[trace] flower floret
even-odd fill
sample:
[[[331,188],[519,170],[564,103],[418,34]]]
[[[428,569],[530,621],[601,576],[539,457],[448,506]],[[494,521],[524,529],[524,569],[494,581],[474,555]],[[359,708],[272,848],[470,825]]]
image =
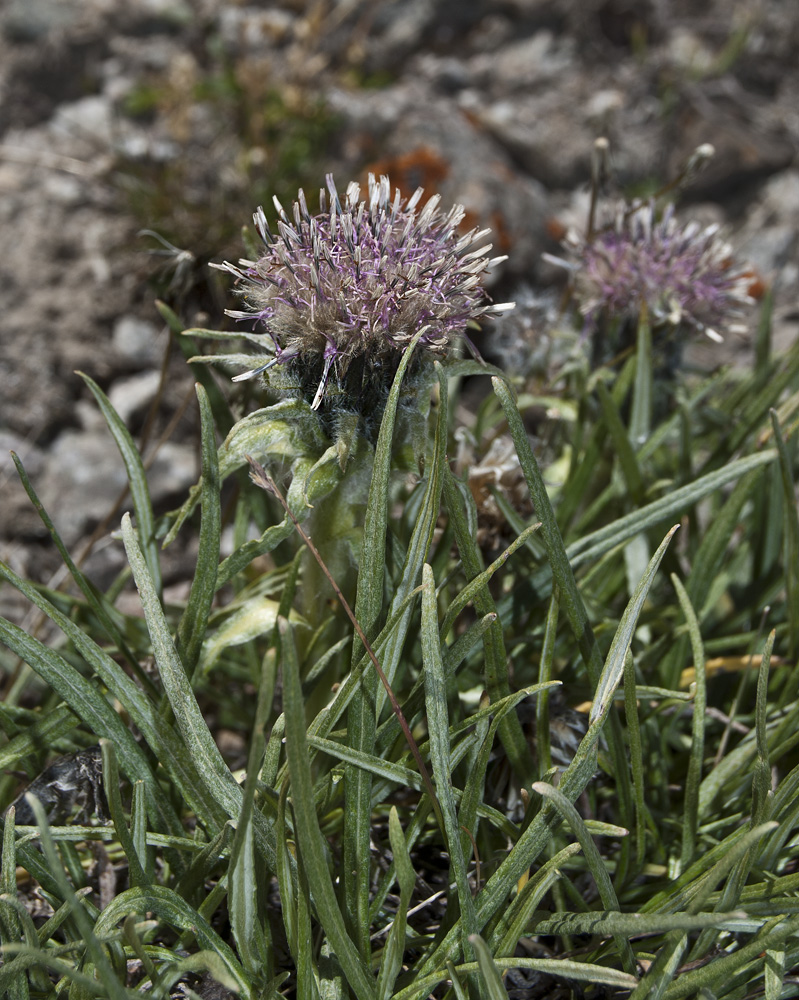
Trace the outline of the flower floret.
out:
[[[747,290],[752,280],[751,272],[735,264],[730,246],[719,237],[719,226],[700,227],[695,221],[680,226],[670,205],[658,219],[654,204],[619,211],[614,225],[602,229],[589,239],[572,235],[568,240],[576,299],[589,327],[593,327],[602,315],[638,317],[645,306],[653,324],[692,328],[702,332],[714,340],[721,340],[719,329],[738,330],[734,321],[741,316],[743,307],[752,302]]]
[[[316,410],[326,398],[327,382],[334,379],[349,396],[358,387],[346,384],[352,368],[357,368],[356,381],[367,379],[379,371],[382,378],[392,377],[406,346],[423,329],[421,343],[430,356],[445,357],[458,336],[471,346],[465,328],[479,317],[508,307],[491,303],[480,282],[488,267],[504,258],[489,259],[490,245],[474,247],[489,231],[476,229],[462,235],[457,230],[466,213],[459,204],[443,214],[436,194],[417,212],[423,192],[420,188],[405,202],[397,188],[392,199],[389,178],[369,175],[367,200],[361,200],[359,184],[349,183],[342,202],[330,174],[320,196],[320,213],[311,216],[302,189],[294,203],[291,218],[276,198],[277,224],[273,233],[262,207],[254,215],[255,226],[266,248],[258,261],[240,261],[238,266],[227,263],[220,266],[240,279],[247,310],[228,311],[235,319],[258,319],[273,340],[274,356],[263,365],[237,378],[251,377],[276,365],[314,370],[319,378],[312,404]]]

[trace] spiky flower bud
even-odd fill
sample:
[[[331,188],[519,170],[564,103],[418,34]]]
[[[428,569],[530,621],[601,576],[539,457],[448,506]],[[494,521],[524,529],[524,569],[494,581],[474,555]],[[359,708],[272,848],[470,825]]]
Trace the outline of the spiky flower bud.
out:
[[[465,212],[458,204],[445,214],[439,208],[439,196],[432,196],[420,210],[422,188],[405,202],[397,189],[392,200],[389,178],[369,175],[367,200],[360,200],[360,185],[349,184],[342,202],[329,174],[326,191],[320,191],[320,213],[311,215],[301,189],[290,217],[276,199],[277,233],[272,232],[261,207],[253,218],[266,248],[259,260],[220,265],[239,279],[246,310],[228,311],[235,319],[256,319],[268,335],[259,341],[273,356],[236,379],[247,379],[273,368],[278,387],[298,391],[322,416],[344,411],[368,414],[380,409],[404,351],[414,336],[423,330],[419,354],[424,358],[445,358],[459,337],[474,351],[465,329],[480,316],[513,308],[491,303],[480,282],[489,266],[505,258],[487,259],[492,245],[477,246],[489,230],[457,231]]]
[[[742,316],[743,307],[751,303],[748,288],[752,281],[751,272],[736,264],[729,245],[720,238],[718,225],[702,227],[696,222],[679,224],[670,205],[658,219],[654,203],[637,207],[623,206],[614,222],[588,239],[571,233],[566,240],[570,261],[557,261],[573,271],[575,297],[589,329],[595,328],[600,319],[608,317],[638,319],[645,307],[652,326],[665,326],[686,331],[700,331],[715,341],[722,341],[721,331],[741,329],[734,322]]]

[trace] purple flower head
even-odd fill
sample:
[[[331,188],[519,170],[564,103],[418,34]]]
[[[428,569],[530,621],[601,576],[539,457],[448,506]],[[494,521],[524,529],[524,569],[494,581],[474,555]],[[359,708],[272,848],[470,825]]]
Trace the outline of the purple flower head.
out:
[[[645,306],[652,325],[700,331],[715,341],[722,341],[720,331],[741,329],[735,323],[752,299],[747,295],[753,274],[735,264],[730,247],[718,235],[719,226],[700,227],[696,222],[680,225],[670,205],[658,220],[654,204],[619,212],[615,224],[599,231],[590,240],[573,235],[566,239],[572,261],[566,265],[573,272],[575,296],[588,327],[594,329],[601,316],[637,319]]]
[[[442,359],[460,337],[471,347],[465,328],[483,314],[503,311],[513,306],[492,304],[480,284],[487,267],[505,258],[487,259],[491,244],[474,248],[489,231],[457,232],[465,211],[458,204],[445,214],[439,208],[439,196],[432,196],[420,210],[422,188],[405,202],[397,189],[392,200],[389,178],[369,176],[367,200],[360,200],[360,185],[350,183],[342,202],[329,174],[326,191],[320,191],[320,213],[311,216],[301,189],[290,217],[275,198],[279,218],[276,234],[271,231],[261,207],[253,218],[266,249],[258,260],[222,265],[240,280],[247,310],[227,313],[237,319],[257,319],[269,335],[274,355],[264,364],[236,378],[250,378],[276,365],[282,370],[284,384],[297,385],[316,411],[332,404],[361,412],[386,393],[404,351],[415,334],[424,330],[418,355]]]

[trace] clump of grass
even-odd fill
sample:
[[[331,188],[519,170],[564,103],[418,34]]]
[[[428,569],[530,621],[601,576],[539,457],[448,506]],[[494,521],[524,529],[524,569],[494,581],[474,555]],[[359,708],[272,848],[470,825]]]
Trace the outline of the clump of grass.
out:
[[[127,576],[101,594],[73,563],[20,464],[20,475],[73,576],[71,595],[32,586],[0,563],[0,574],[56,625],[60,638],[48,644],[0,620],[8,687],[2,710],[4,768],[27,768],[41,747],[77,755],[100,743],[109,820],[51,815],[32,797],[33,823],[22,826],[6,811],[3,828],[0,989],[11,997],[171,995],[212,978],[243,997],[503,997],[511,973],[531,991],[659,998],[789,996],[797,963],[796,864],[799,703],[795,697],[799,643],[799,524],[793,483],[799,350],[770,355],[768,301],[764,302],[756,366],[678,383],[669,408],[653,408],[645,357],[636,352],[595,370],[575,367],[556,384],[572,424],[542,470],[524,424],[542,402],[504,373],[454,358],[428,359],[433,379],[416,382],[412,402],[403,394],[418,333],[392,373],[376,440],[359,445],[363,511],[352,503],[350,453],[336,448],[308,401],[296,396],[261,408],[242,419],[207,368],[195,363],[202,430],[202,479],[182,510],[159,522],[154,516],[142,463],[129,434],[97,385],[86,379],[116,441],[130,479],[132,506],[120,529],[144,617],[120,609]],[[481,483],[452,471],[457,399],[465,372],[492,379],[469,433]],[[352,590],[359,633],[317,580],[296,522],[356,572]],[[158,538],[195,532],[198,552],[182,602],[164,599]],[[534,515],[501,476],[485,479],[490,448],[502,436],[510,440]],[[271,466],[290,513],[246,477],[246,453]],[[418,445],[409,452],[396,437],[404,405],[418,407]],[[505,522],[489,539],[477,532],[486,488]],[[374,670],[375,656],[408,725],[407,734]],[[222,729],[239,735],[239,760],[220,751]],[[176,336],[181,318],[161,307]]]

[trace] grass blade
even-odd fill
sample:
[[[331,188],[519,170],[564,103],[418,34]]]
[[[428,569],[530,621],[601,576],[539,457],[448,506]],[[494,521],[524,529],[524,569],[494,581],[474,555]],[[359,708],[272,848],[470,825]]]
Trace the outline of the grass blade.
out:
[[[412,893],[416,883],[416,875],[410,857],[396,808],[392,806],[389,815],[389,836],[400,893],[398,908],[384,947],[377,984],[377,1000],[390,1000],[397,976],[401,968],[405,948],[406,926],[406,916],[410,903]]]
[[[164,886],[153,885],[146,887],[131,888],[121,893],[102,911],[95,925],[95,934],[100,938],[110,935],[114,927],[130,914],[151,912],[176,929],[190,932],[201,947],[219,958],[227,975],[229,984],[249,1000],[256,1000],[252,985],[231,949],[202,916],[174,891]]]
[[[626,656],[643,606],[658,568],[676,528],[668,533],[651,560],[647,572],[636,589],[622,617],[598,683],[591,714],[589,728],[572,761],[563,774],[559,786],[561,793],[572,802],[582,793],[595,772],[599,739],[610,709],[615,690],[622,678]],[[510,853],[485,885],[477,901],[478,924],[481,928],[499,913],[522,876],[536,860],[550,839],[555,818],[554,810],[547,807],[540,811],[515,844]],[[447,938],[426,958],[419,971],[425,974],[451,957],[452,941]]]
[[[490,1000],[507,1000],[508,994],[503,984],[500,972],[494,963],[490,952],[485,942],[479,935],[476,934],[469,938],[476,954],[481,977],[485,990],[485,996]]]
[[[293,636],[287,622],[282,619],[279,623],[283,669],[284,710],[286,721],[286,746],[291,782],[291,795],[296,824],[295,833],[308,879],[313,888],[315,906],[319,919],[350,986],[358,1000],[375,1000],[376,983],[347,931],[337,902],[328,867],[325,842],[318,823],[311,772],[306,740],[305,710]]]
[[[484,634],[485,673],[486,687],[492,700],[498,700],[509,692],[508,662],[502,626],[498,618],[496,605],[487,586],[483,584],[474,595],[474,607],[479,617],[493,616]],[[483,573],[482,559],[471,531],[464,508],[465,504],[473,505],[471,494],[458,483],[448,466],[444,470],[443,492],[449,519],[453,527],[457,546],[465,574],[470,583]],[[518,718],[514,714],[505,719],[499,731],[503,746],[520,780],[526,785],[535,775],[536,769]]]
[[[587,830],[583,821],[573,804],[558,790],[545,782],[535,782],[531,788],[552,803],[577,839],[579,843],[598,890],[600,898],[606,910],[619,911],[619,903],[606,868],[595,842]],[[615,936],[625,971],[632,975],[636,975],[636,960],[628,941],[619,935]]]
[[[688,624],[695,670],[695,691],[693,707],[692,738],[683,802],[683,827],[680,868],[684,872],[693,860],[696,849],[699,808],[699,790],[701,784],[705,737],[705,714],[707,693],[704,650],[697,618],[685,587],[676,575],[672,574],[671,579],[678,596],[680,605]]]
[[[224,761],[203,717],[188,677],[178,655],[159,600],[131,524],[129,514],[122,518],[123,539],[141,600],[151,638],[154,656],[164,688],[186,748],[195,762],[213,800],[231,817],[237,819],[241,812],[242,791]],[[254,816],[262,821],[256,828],[260,848],[270,869],[274,872],[275,864],[274,832],[268,829],[261,813]]]
[[[403,379],[424,330],[420,330],[403,353],[389,393],[379,431],[365,516],[354,613],[368,640],[373,640],[382,613],[385,567],[389,488],[395,424]],[[371,801],[372,776],[356,767],[345,770],[345,808],[349,819],[344,838],[344,895],[349,920],[362,957],[365,961],[370,953],[369,895],[370,873]],[[369,670],[353,694],[347,713],[349,741],[353,748],[370,754],[374,748],[377,719],[382,698],[374,671]],[[381,654],[381,664],[390,684],[408,625],[409,607]],[[363,653],[363,643],[355,636],[351,662],[354,671]],[[407,590],[412,589],[413,581],[407,580]],[[402,602],[396,599],[392,611]]]
[[[131,497],[137,521],[137,532],[144,557],[156,591],[160,597],[162,585],[158,547],[155,537],[154,517],[145,470],[140,454],[129,432],[107,397],[95,382],[85,373],[78,373],[94,396],[118,447],[125,466],[130,487]]]
[[[201,519],[198,556],[188,601],[178,626],[176,644],[178,652],[189,675],[193,673],[198,661],[215,592],[219,562],[221,527],[221,513],[217,457],[211,410],[207,395],[201,385],[197,384],[196,389],[201,417],[202,439]]]
[[[474,903],[468,880],[455,803],[452,792],[449,735],[449,723],[444,672],[440,649],[434,579],[431,567],[425,563],[423,573],[421,641],[424,668],[426,704],[432,773],[443,816],[447,846],[457,891],[460,915],[459,923],[464,955],[471,958],[470,938],[478,932]]]
[[[102,936],[102,932],[91,920],[84,904],[67,880],[54,844],[49,832],[49,825],[41,803],[33,796],[26,797],[33,810],[40,833],[41,846],[48,867],[59,886],[59,897],[69,904],[70,913],[85,944],[93,965],[100,974],[100,979],[110,1000],[126,1000],[126,991],[116,974],[107,955],[98,938]]]
[[[146,885],[149,880],[146,875],[139,855],[135,847],[131,833],[125,821],[120,790],[120,782],[113,743],[104,738],[101,742],[102,756],[103,783],[116,836],[128,862],[130,883],[134,887]]]

